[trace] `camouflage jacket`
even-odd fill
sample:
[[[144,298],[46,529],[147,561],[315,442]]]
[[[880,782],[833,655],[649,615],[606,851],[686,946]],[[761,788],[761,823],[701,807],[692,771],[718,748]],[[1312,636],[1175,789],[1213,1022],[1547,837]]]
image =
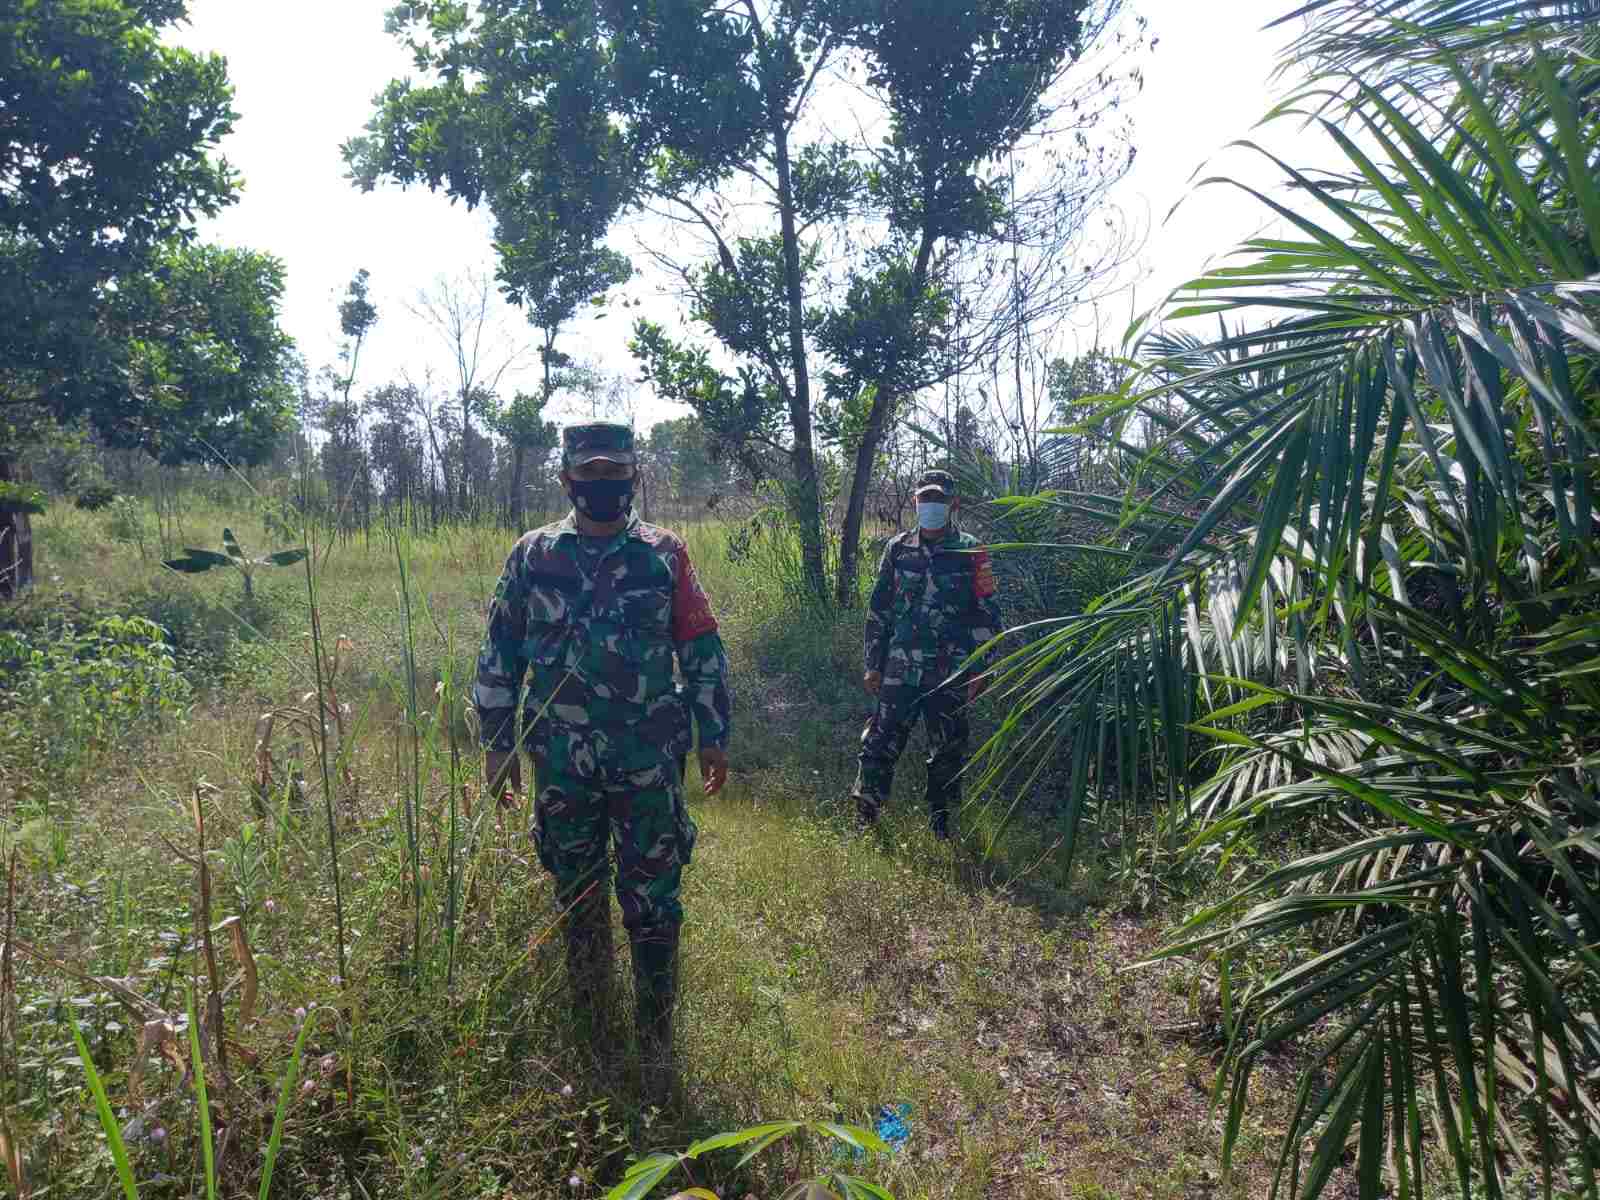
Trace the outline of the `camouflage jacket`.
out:
[[[916,530],[895,535],[885,549],[870,600],[865,633],[865,669],[883,672],[883,686],[891,696],[896,689],[929,690],[949,676],[970,653],[1000,632],[1001,616],[995,598],[996,586],[988,555],[973,535],[951,528],[938,543],[925,543]]]
[[[515,714],[523,678],[532,670],[524,705],[525,743],[534,750],[557,750],[563,763],[592,771],[597,763],[625,769],[685,753],[692,743],[690,712],[699,726],[701,746],[726,747],[732,711],[727,662],[714,616],[679,535],[633,517],[627,527],[600,547],[585,546],[571,514],[564,520],[524,534],[512,550],[490,606],[473,695],[485,747],[508,751],[516,745]],[[674,685],[674,653],[684,684]]]

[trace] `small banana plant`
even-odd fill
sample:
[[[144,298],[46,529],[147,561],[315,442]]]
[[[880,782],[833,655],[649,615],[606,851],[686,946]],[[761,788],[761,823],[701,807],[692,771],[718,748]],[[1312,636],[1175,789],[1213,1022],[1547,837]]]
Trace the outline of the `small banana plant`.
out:
[[[266,566],[290,566],[300,561],[308,555],[305,548],[288,549],[254,558],[247,556],[230,529],[224,528],[222,536],[224,552],[185,547],[184,557],[165,560],[163,565],[170,569],[186,573],[202,573],[216,567],[232,566],[242,573],[245,598],[253,598],[253,575],[258,568]]]

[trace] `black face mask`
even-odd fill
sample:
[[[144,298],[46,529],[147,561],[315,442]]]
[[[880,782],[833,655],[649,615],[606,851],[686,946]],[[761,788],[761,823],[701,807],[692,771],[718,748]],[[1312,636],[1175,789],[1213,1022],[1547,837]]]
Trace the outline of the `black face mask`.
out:
[[[571,480],[568,491],[569,496],[577,510],[595,521],[606,522],[617,520],[630,509],[634,488],[634,479]]]

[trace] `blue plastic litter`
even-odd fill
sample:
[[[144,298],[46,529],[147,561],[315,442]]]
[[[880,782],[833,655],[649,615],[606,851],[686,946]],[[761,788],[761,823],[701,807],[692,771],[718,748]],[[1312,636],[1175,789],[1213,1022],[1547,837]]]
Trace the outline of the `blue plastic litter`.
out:
[[[910,1137],[910,1127],[907,1119],[911,1112],[911,1105],[903,1102],[896,1106],[884,1105],[881,1109],[875,1124],[875,1133],[895,1151],[901,1150]]]
[[[911,1104],[902,1102],[897,1105],[886,1104],[881,1107],[874,1121],[874,1131],[881,1140],[887,1144],[891,1153],[896,1153],[904,1148],[910,1138],[910,1125],[908,1119],[912,1111]],[[835,1159],[852,1158],[857,1162],[865,1160],[868,1154],[859,1147],[846,1147],[841,1145],[835,1148]]]

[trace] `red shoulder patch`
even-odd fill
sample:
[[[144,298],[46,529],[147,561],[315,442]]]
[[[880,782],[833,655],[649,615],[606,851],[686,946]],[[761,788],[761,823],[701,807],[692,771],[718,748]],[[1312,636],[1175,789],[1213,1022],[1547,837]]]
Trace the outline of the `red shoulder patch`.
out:
[[[976,595],[980,599],[986,599],[996,594],[997,588],[988,552],[981,549],[974,552],[974,583]]]
[[[680,544],[675,548],[676,574],[672,610],[672,636],[675,643],[681,644],[718,629],[718,624],[684,545]]]

